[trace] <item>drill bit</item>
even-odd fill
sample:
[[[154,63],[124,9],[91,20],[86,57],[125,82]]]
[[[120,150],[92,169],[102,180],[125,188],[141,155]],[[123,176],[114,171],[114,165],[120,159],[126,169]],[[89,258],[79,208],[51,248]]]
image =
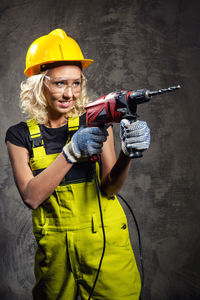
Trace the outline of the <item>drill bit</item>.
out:
[[[161,89],[157,91],[149,91],[148,94],[149,97],[160,94],[163,94],[164,93],[173,91],[177,89],[179,89],[182,87],[179,85],[175,86],[173,86],[165,89]]]

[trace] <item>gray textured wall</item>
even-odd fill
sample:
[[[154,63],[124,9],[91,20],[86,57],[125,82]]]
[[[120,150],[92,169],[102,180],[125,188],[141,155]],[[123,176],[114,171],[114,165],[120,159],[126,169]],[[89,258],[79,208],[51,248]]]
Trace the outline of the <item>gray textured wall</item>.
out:
[[[199,228],[200,223],[199,180],[200,145],[199,140],[199,115],[200,109],[199,98],[200,16],[199,18],[200,4],[199,0],[125,0],[121,1],[113,0],[45,0],[41,1],[35,0],[0,0],[0,109],[1,149],[0,164],[1,168],[0,185],[0,300],[31,300],[31,289],[34,282],[33,268],[35,245],[31,228],[31,211],[23,205],[13,181],[12,174],[4,142],[5,130],[22,119],[18,106],[19,90],[20,83],[23,79],[24,62],[27,49],[32,41],[38,37],[60,27],[79,42],[86,58],[93,58],[96,62],[85,72],[89,82],[89,92],[94,99],[116,89],[136,89],[146,87],[152,90],[180,83],[182,87],[180,91],[155,98],[149,103],[139,107],[140,118],[147,121],[151,129],[152,141],[150,150],[144,154],[144,158],[133,162],[129,176],[121,193],[134,209],[140,227],[143,245],[145,269],[145,279],[144,300],[190,300],[200,299],[200,264],[199,253],[200,249]],[[137,238],[134,234],[135,230],[130,214],[126,209],[130,225],[131,234],[137,258],[138,258]],[[115,124],[116,150],[119,151],[118,125]]]

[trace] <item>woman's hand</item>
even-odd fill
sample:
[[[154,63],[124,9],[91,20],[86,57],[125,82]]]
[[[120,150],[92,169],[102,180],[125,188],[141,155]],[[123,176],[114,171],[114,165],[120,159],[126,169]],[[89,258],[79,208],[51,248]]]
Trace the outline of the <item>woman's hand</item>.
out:
[[[103,143],[107,140],[108,134],[108,133],[105,127],[101,128],[97,127],[81,127],[73,136],[70,142],[63,147],[63,152],[66,158],[69,163],[73,163],[77,162],[80,158],[85,157],[89,157],[91,156],[100,154],[102,151]]]
[[[131,122],[127,119],[123,119],[120,123],[120,134],[122,151],[123,151],[125,155],[129,157],[130,153],[130,149],[143,150],[145,150],[149,148],[150,142],[150,130],[146,122],[145,121],[141,121]]]

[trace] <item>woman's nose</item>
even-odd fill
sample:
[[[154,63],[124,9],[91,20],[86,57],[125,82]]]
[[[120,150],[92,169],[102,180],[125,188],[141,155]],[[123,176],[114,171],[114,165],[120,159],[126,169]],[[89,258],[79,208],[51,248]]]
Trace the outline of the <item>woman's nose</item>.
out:
[[[73,91],[72,86],[66,86],[66,88],[65,88],[63,93],[65,97],[71,98],[73,95]]]

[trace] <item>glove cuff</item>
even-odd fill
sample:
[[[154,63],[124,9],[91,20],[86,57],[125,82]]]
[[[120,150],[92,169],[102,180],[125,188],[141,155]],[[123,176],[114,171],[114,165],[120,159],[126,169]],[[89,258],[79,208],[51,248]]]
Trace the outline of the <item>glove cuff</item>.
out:
[[[73,146],[73,142],[71,141],[63,147],[62,151],[67,161],[72,164],[77,162],[78,160],[81,156],[80,154],[76,153]]]

